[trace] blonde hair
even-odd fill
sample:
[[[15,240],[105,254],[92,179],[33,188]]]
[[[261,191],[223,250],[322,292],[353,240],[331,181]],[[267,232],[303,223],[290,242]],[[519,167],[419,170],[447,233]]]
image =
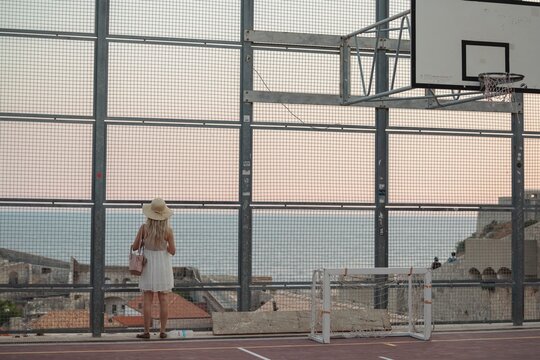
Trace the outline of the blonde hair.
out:
[[[145,246],[150,250],[167,250],[167,243],[165,239],[165,235],[169,229],[168,219],[164,220],[154,220],[147,217],[146,226],[146,232],[144,240]]]

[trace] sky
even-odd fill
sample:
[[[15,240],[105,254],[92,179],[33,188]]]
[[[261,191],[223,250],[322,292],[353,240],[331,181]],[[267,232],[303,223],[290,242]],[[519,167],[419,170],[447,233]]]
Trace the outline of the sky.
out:
[[[198,46],[111,42],[109,50],[108,116],[170,119],[238,121],[240,99],[239,0],[199,0],[179,1],[111,0],[110,34],[117,35],[194,38],[221,42],[221,46]],[[238,129],[233,127],[120,126],[111,124],[108,128],[107,157],[107,198],[111,200],[145,199],[157,192],[168,199],[179,201],[236,201],[238,197]],[[328,132],[319,126],[307,131],[255,130],[253,149],[253,201],[330,202],[374,202],[374,132]],[[506,135],[501,137],[389,134],[389,199],[394,202],[465,203],[497,203],[498,197],[510,195],[510,138]],[[58,114],[91,117],[93,112],[93,41],[0,36],[0,113]],[[0,197],[89,199],[91,195],[92,124],[55,124],[6,121],[0,122]],[[344,35],[374,22],[375,2],[366,0],[329,1],[255,0],[255,29]],[[256,50],[254,58],[254,89],[263,90],[339,94],[339,57],[334,54]],[[0,28],[91,33],[94,25],[93,0],[1,0],[0,5]],[[254,121],[374,126],[374,109],[365,108],[270,104],[254,104]],[[389,124],[400,127],[461,128],[504,131],[511,130],[510,116],[506,114],[391,109]],[[525,188],[540,188],[539,138],[528,138],[526,142]],[[526,95],[525,129],[540,132],[540,115],[538,96]],[[405,59],[398,67],[398,84],[407,85],[411,64]],[[352,63],[353,94],[360,94],[359,69]],[[408,1],[392,2],[391,14],[408,9]],[[364,70],[369,69],[370,59],[365,58]]]

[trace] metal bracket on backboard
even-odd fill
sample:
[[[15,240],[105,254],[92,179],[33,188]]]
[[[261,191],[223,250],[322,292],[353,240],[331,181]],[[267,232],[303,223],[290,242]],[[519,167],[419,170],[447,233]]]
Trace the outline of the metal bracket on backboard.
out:
[[[338,35],[311,34],[301,33],[288,33],[270,31],[250,30],[244,31],[244,40],[251,42],[255,45],[262,46],[266,45],[271,46],[287,46],[303,48],[315,48],[334,49],[338,50],[343,45],[343,37]],[[373,51],[376,47],[377,38],[365,36],[366,37],[357,36],[356,39],[347,38],[345,44],[355,51],[357,46],[362,51]],[[398,39],[385,39],[385,48],[390,52],[396,51],[398,47]],[[402,53],[410,53],[410,40],[403,40],[399,46]]]
[[[253,103],[257,102],[262,103],[289,104],[322,105],[343,105],[341,95],[282,92],[258,91],[246,91],[244,97],[244,101]],[[381,107],[409,109],[426,109],[431,108],[432,97],[421,96],[417,97],[401,98],[381,98],[366,100],[365,97],[351,96],[351,101],[350,106],[355,106],[373,108]],[[512,105],[508,103],[479,101],[454,104],[450,107],[436,107],[432,109],[442,109],[456,111],[487,112],[496,112],[507,113],[512,111]],[[440,104],[444,105],[450,101],[444,100],[439,100]],[[442,98],[446,95],[442,95],[438,98]]]
[[[403,42],[404,30],[408,32],[410,37],[410,22],[408,18],[411,10],[407,10],[385,19],[379,21],[371,25],[349,34],[343,37],[343,46],[349,46],[349,40],[353,40],[355,44],[356,55],[359,69],[362,88],[362,96],[354,100],[345,97],[342,102],[343,105],[352,105],[357,103],[381,99],[391,95],[407,91],[413,89],[410,86],[395,88],[396,73],[400,56],[403,53],[401,47]],[[380,55],[378,50],[387,50],[388,33],[396,29],[387,29],[388,23],[400,19],[399,35],[395,49],[393,72],[391,79],[390,90],[374,94],[371,94],[375,72],[375,66],[377,59]],[[362,63],[362,56],[358,42],[358,35],[375,32],[375,42],[374,53],[369,74],[364,74],[364,67]]]
[[[475,97],[479,92],[456,93],[436,95],[434,91],[426,92],[425,96],[408,96],[390,97],[392,95],[412,90],[413,86],[396,87],[396,77],[399,58],[411,57],[411,41],[405,38],[407,33],[411,39],[411,22],[409,18],[412,10],[407,10],[344,36],[249,30],[244,31],[244,39],[259,47],[267,46],[272,47],[302,48],[328,50],[334,50],[340,54],[340,84],[339,95],[298,93],[267,91],[245,91],[243,101],[248,102],[258,102],[288,104],[336,105],[387,108],[434,109],[444,108],[448,110],[471,111],[512,112],[512,105],[504,103],[477,101],[482,97]],[[379,53],[377,49],[394,61],[388,91],[377,93],[373,93],[376,57]],[[350,87],[352,83],[351,74],[351,57],[355,53],[359,67],[361,88],[360,96],[353,96]],[[373,57],[370,70],[364,74],[362,59],[371,56]],[[394,21],[399,22],[400,26],[389,29],[387,25]],[[391,31],[399,32],[397,38],[388,36]]]

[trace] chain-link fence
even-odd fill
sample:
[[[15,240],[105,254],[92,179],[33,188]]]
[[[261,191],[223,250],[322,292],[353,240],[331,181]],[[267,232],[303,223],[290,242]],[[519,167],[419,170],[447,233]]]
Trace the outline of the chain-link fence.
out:
[[[142,300],[135,277],[127,271],[129,247],[144,217],[140,205],[160,195],[175,210],[171,222],[178,249],[173,261],[175,286],[169,309],[170,328],[211,329],[214,312],[308,310],[311,273],[317,268],[408,267],[433,267],[433,318],[436,323],[454,323],[540,320],[539,278],[540,240],[540,97],[525,94],[522,129],[515,126],[515,116],[507,112],[455,111],[398,108],[386,109],[386,126],[380,127],[381,108],[290,101],[284,94],[279,101],[246,101],[246,90],[276,95],[289,93],[336,96],[341,93],[339,48],[258,44],[246,40],[245,31],[343,36],[378,21],[376,0],[305,1],[261,0],[148,1],[140,0],[0,0],[0,332],[93,331],[130,330],[142,327]],[[358,95],[362,86],[356,56],[351,56],[351,94]],[[514,273],[515,264],[522,266],[523,304],[516,303]],[[396,69],[398,83],[407,83],[410,76],[408,57]],[[360,55],[364,73],[371,71],[374,54],[364,49]],[[390,16],[409,8],[409,1],[390,0]],[[516,168],[516,147],[522,141],[523,151]],[[516,218],[522,218],[523,229],[515,230]],[[522,169],[525,183],[518,181]]]

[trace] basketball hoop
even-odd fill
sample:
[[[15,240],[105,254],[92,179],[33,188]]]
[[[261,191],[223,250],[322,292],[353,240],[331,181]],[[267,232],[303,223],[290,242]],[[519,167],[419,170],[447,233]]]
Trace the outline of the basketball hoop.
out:
[[[524,79],[524,75],[520,74],[499,72],[492,72],[490,73],[482,73],[478,75],[481,90],[483,91],[485,96],[488,101],[493,101],[493,98],[498,97],[503,101],[511,101],[515,88],[511,85]],[[523,82],[520,87],[527,87]]]

